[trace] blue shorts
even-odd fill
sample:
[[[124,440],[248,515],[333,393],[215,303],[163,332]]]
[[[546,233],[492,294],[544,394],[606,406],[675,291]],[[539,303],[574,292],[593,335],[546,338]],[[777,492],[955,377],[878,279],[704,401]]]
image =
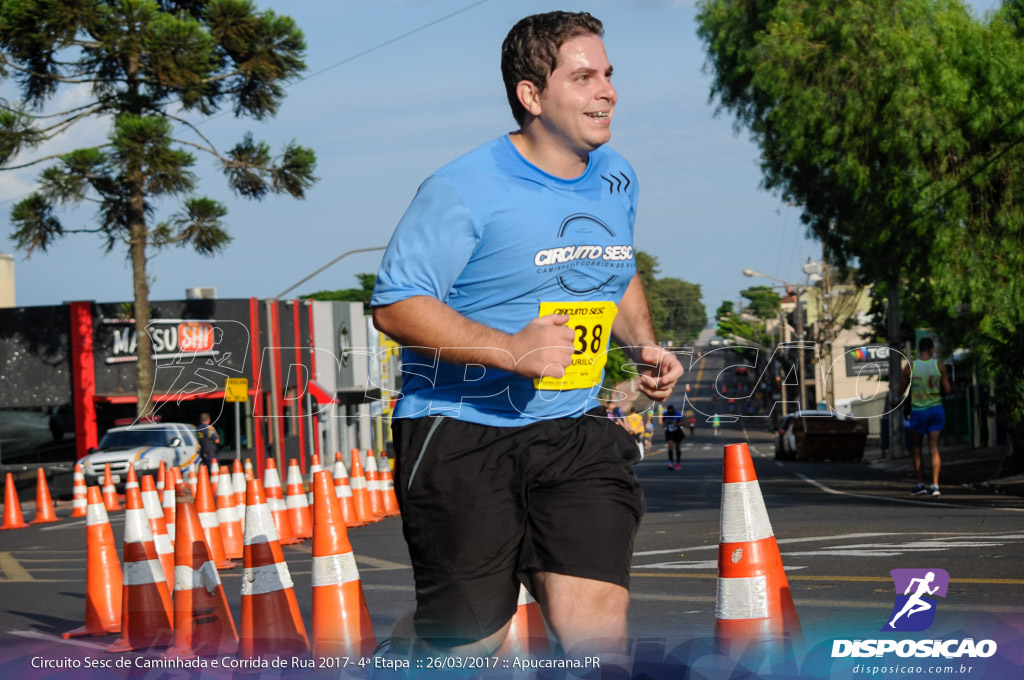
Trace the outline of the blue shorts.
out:
[[[937,405],[925,409],[917,410],[912,410],[908,422],[908,426],[912,429],[923,435],[933,431],[941,431],[945,423],[945,413],[942,405]]]

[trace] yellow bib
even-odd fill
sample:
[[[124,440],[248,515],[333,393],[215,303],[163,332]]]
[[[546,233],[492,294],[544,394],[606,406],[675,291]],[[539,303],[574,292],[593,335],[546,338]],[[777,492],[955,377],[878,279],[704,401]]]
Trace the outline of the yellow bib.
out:
[[[541,390],[556,390],[589,389],[600,382],[602,372],[607,360],[607,349],[612,327],[617,311],[617,305],[610,301],[598,301],[594,302],[544,302],[540,304],[539,317],[551,314],[564,314],[570,317],[567,325],[574,330],[574,353],[571,365],[565,368],[564,378],[558,378],[547,376],[534,380],[535,388]]]

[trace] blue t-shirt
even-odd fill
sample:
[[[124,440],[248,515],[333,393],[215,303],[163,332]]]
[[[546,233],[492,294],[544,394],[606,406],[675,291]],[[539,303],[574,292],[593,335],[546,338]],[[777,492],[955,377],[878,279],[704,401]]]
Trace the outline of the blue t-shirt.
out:
[[[444,166],[424,182],[397,227],[380,266],[371,306],[385,306],[413,296],[431,296],[470,319],[513,335],[538,316],[541,302],[611,301],[618,304],[636,270],[632,250],[638,184],[631,166],[619,154],[603,147],[591,153],[585,172],[571,181],[548,174],[524,159],[507,135],[486,144]],[[459,365],[403,349],[403,387],[394,417],[407,418],[442,415],[485,425],[515,426],[536,420],[579,415],[596,406],[600,385],[581,390],[545,391],[536,390],[532,379],[491,367]]]

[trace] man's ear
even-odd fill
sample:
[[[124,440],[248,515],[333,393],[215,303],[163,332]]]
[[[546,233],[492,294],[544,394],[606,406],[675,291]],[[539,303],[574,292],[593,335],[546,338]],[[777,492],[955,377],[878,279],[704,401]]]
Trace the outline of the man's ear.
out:
[[[539,87],[531,81],[527,80],[522,80],[517,84],[516,89],[517,98],[528,113],[535,117],[540,115],[542,108],[540,104],[539,98],[541,91]]]

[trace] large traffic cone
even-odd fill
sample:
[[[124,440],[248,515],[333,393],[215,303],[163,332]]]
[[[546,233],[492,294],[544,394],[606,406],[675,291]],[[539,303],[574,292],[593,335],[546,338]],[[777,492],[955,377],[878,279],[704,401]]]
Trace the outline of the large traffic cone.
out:
[[[43,523],[50,523],[59,521],[56,515],[43,468],[37,468],[36,503],[36,512],[35,517],[30,524]]]
[[[220,475],[216,499],[217,514],[226,557],[230,559],[241,559],[243,555],[243,536],[240,518],[240,510],[235,502],[231,474],[226,471]]]
[[[159,494],[156,490],[152,476],[146,475],[142,477],[141,492],[143,503],[153,536],[154,543],[168,586],[169,591],[173,593],[174,587],[174,560],[175,556],[173,544],[167,532],[161,500]]]
[[[379,472],[382,476],[382,492],[384,507],[384,516],[387,517],[400,515],[400,510],[394,488],[394,484],[392,472],[386,452],[381,452],[381,456],[382,464],[379,465]]]
[[[123,588],[123,574],[117,554],[115,541],[100,489],[94,486],[87,490],[87,552],[85,622],[83,626],[63,634],[64,638],[92,635],[103,635],[120,632]]]
[[[113,482],[112,475],[109,463],[104,467],[104,479],[102,487],[102,492],[105,504],[105,508],[108,513],[114,511],[119,511],[123,509],[120,502],[115,486]]]
[[[303,483],[300,469],[296,460],[292,459],[289,463],[287,475],[287,488],[285,499],[289,517],[293,531],[296,537],[302,539],[310,538],[312,534],[312,521],[307,496]]]
[[[366,460],[365,473],[368,493],[370,501],[370,509],[376,521],[384,517],[384,508],[381,479],[378,473],[376,458],[371,448],[366,451]]]
[[[286,545],[302,542],[293,533],[291,521],[281,488],[280,478],[273,458],[267,457],[264,475],[264,481],[266,500],[277,530],[279,545]]]
[[[355,506],[352,491],[350,486],[348,473],[343,462],[341,452],[337,452],[333,471],[335,488],[343,518],[348,528],[361,526],[365,523],[359,519]]]
[[[725,446],[721,512],[721,534],[719,550],[715,624],[714,634],[717,646],[723,654],[728,654],[731,646],[744,646],[749,642],[775,643],[786,640],[797,641],[801,635],[801,629],[788,582],[748,449],[746,443]]]
[[[373,523],[376,519],[371,508],[371,503],[366,480],[363,470],[358,449],[352,449],[351,456],[351,462],[350,483],[358,519],[364,523]]]
[[[277,531],[262,486],[258,480],[251,480],[247,486],[247,513],[244,543],[244,573],[241,580],[241,623],[238,655],[242,658],[279,658],[308,653],[309,643],[295,593],[293,583],[278,540]]]
[[[324,469],[321,465],[319,455],[314,453],[312,454],[308,477],[308,491],[307,495],[309,507],[312,509],[314,504],[314,494],[313,485],[315,473]]]
[[[168,657],[190,658],[196,656],[215,656],[234,653],[238,642],[238,636],[217,569],[212,560],[192,496],[186,485],[182,484],[176,488],[177,521],[175,559],[174,621],[174,644],[167,652]]]
[[[0,529],[5,530],[27,528],[29,525],[24,522],[23,516],[12,473],[8,472],[5,477],[4,521]]]
[[[88,495],[87,486],[85,480],[83,468],[80,464],[75,464],[73,476],[73,493],[72,506],[73,510],[69,518],[87,517]]]
[[[227,558],[217,512],[210,484],[206,466],[200,466],[199,475],[197,484],[198,492],[195,496],[198,515],[200,523],[203,528],[212,559],[218,569],[232,569],[239,565]]]
[[[107,648],[107,652],[122,652],[167,645],[172,631],[172,611],[171,598],[156,549],[139,487],[126,488],[123,584],[121,625],[121,637]]]
[[[520,584],[518,604],[505,640],[495,654],[505,659],[524,658],[545,658],[550,656],[551,650],[541,610],[539,605],[524,586]]]
[[[314,476],[314,531],[312,551],[312,649],[314,658],[338,657],[361,658],[372,656],[376,641],[353,553],[329,472],[320,470]]]

